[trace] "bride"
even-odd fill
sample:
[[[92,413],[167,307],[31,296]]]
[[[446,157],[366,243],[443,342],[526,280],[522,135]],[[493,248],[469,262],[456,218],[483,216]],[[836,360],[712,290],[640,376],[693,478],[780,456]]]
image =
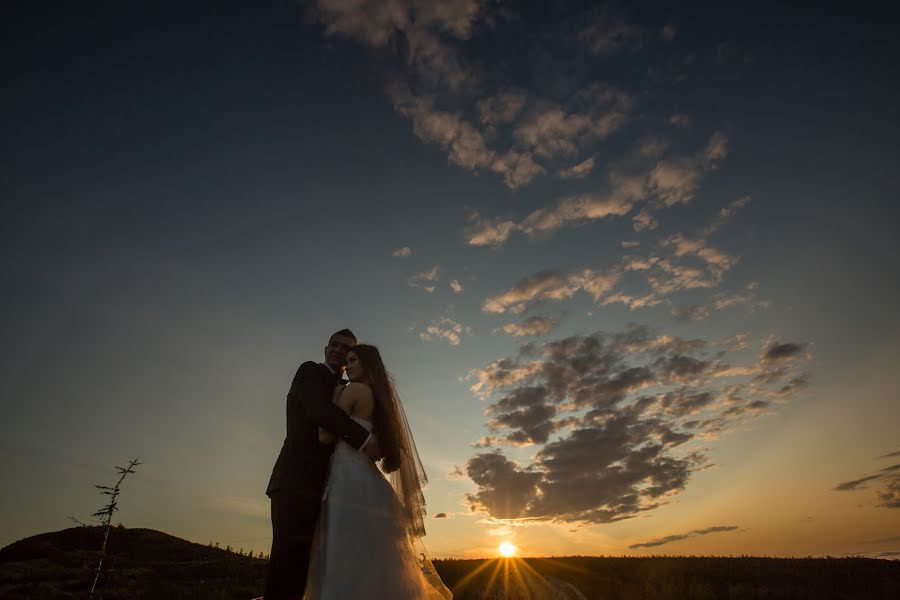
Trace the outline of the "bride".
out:
[[[416,550],[424,531],[425,502],[421,487],[427,482],[402,406],[376,346],[361,344],[348,351],[346,371],[350,384],[335,389],[333,402],[367,430],[375,432],[384,455],[380,469],[364,455],[339,440],[333,455],[318,525],[313,541],[312,554],[304,600],[339,600],[369,598],[376,600],[449,600],[452,596],[423,552]],[[332,433],[320,428],[319,438],[321,443],[333,443]]]

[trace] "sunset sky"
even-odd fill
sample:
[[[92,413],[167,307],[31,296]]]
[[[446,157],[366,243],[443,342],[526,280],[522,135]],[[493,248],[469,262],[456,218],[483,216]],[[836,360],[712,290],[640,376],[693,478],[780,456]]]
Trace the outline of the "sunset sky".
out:
[[[330,333],[347,326],[379,349],[396,378],[429,479],[426,546],[437,557],[494,556],[504,540],[528,555],[767,554],[900,556],[900,211],[899,202],[900,74],[893,9],[834,4],[517,2],[473,0],[18,3],[5,9],[3,78],[0,338],[0,545],[87,519],[104,502],[93,486],[114,482],[114,467],[138,456],[143,463],[125,484],[115,522],[267,553],[271,538],[266,484],[285,433],[285,394],[300,362],[320,359]]]

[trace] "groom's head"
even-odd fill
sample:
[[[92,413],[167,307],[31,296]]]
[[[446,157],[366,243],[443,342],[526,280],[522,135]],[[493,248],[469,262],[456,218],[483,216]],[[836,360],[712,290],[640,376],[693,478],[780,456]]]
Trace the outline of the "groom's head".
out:
[[[346,365],[346,359],[348,351],[354,347],[357,343],[356,337],[350,329],[343,329],[331,335],[327,346],[324,348],[325,362],[333,369],[339,371],[343,369]]]

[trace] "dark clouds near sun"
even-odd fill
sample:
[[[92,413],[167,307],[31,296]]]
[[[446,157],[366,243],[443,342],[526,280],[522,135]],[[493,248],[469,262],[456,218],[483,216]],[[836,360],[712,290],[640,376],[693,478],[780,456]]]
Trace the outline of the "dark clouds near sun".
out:
[[[471,508],[501,519],[522,518],[564,521],[613,522],[662,506],[687,485],[693,474],[710,463],[703,443],[739,428],[745,422],[774,411],[802,388],[802,370],[808,360],[802,343],[766,341],[755,358],[746,362],[746,352],[703,340],[657,334],[646,326],[634,325],[621,333],[599,333],[522,346],[518,355],[498,360],[471,373],[474,393],[492,401],[486,410],[490,434],[475,444],[479,448],[496,447],[491,452],[480,451],[468,461],[464,469],[479,489],[466,497]],[[537,446],[531,463],[522,465],[504,455],[503,446]]]

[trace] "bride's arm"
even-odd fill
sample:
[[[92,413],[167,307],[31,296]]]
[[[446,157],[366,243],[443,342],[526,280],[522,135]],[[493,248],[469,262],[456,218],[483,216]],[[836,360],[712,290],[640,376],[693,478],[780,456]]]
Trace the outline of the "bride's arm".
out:
[[[351,382],[339,391],[333,396],[332,401],[335,404],[346,414],[351,414],[357,403],[364,399],[367,394],[370,398],[372,394],[368,386],[359,383]],[[320,426],[319,431],[319,439],[320,443],[327,444],[332,443],[335,439],[335,435]]]

